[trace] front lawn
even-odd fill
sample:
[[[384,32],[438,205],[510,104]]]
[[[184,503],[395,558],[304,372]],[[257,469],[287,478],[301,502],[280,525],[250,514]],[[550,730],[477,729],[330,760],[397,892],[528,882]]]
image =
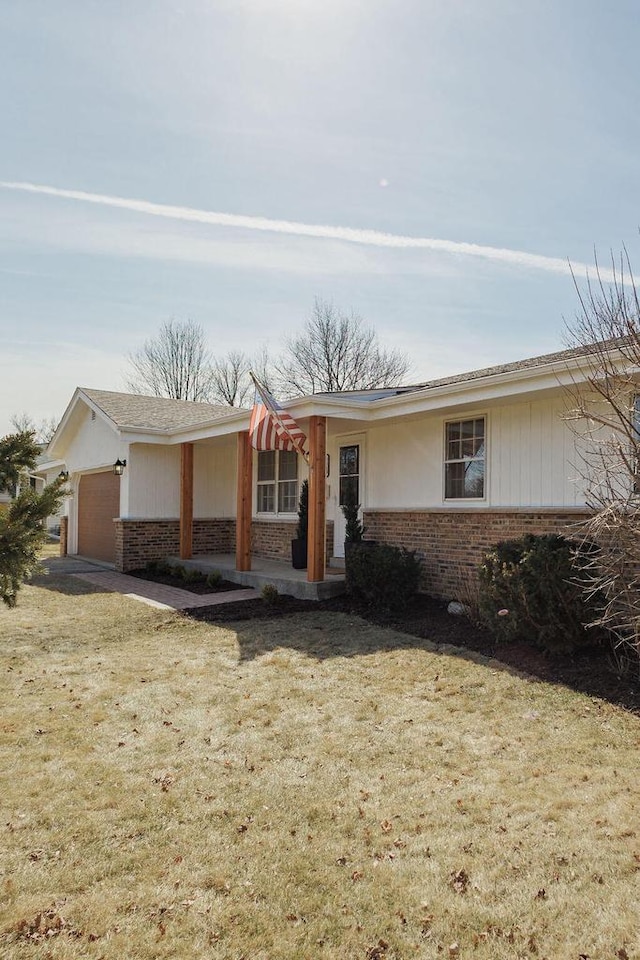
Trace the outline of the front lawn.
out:
[[[152,609],[117,595],[93,591],[79,580],[49,577],[21,591],[17,610],[0,612],[1,683],[0,796],[3,858],[0,881],[0,955],[15,958],[228,958],[232,960],[395,960],[413,958],[637,958],[640,845],[637,779],[640,719],[618,707],[562,688],[524,679],[500,664],[405,636],[344,613],[315,612],[219,626]]]

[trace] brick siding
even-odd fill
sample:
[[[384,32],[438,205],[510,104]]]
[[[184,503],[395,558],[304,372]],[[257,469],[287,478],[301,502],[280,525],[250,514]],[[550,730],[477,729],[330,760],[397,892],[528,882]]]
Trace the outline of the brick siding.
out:
[[[68,552],[68,517],[63,515],[60,519],[60,533],[59,548],[60,556],[66,556]]]
[[[124,572],[144,566],[149,560],[164,560],[167,556],[179,553],[179,520],[137,520],[115,519],[115,565],[117,570]]]
[[[571,535],[571,525],[585,518],[588,514],[575,510],[508,510],[481,509],[450,511],[365,511],[364,520],[367,530],[367,538],[415,550],[423,560],[422,589],[433,596],[448,599],[464,596],[470,582],[475,580],[476,570],[484,552],[499,541],[518,538],[528,533],[535,534],[560,533]]]
[[[235,552],[235,533],[236,521],[232,518],[211,518],[207,519],[193,519],[193,553],[197,555],[202,554],[222,554]]]
[[[161,560],[170,555],[179,555],[179,520],[115,519],[115,565],[118,570],[124,572],[144,566],[151,560]],[[291,559],[291,541],[295,534],[295,522],[280,522],[254,521],[252,525],[252,552],[255,556],[279,560],[289,563]],[[193,519],[193,554],[235,553],[235,518],[211,518],[207,519]],[[333,523],[327,523],[327,558],[333,553]]]
[[[252,523],[252,552],[256,557],[291,562],[291,540],[295,538],[296,528],[296,521],[254,521]],[[327,563],[333,552],[333,522],[328,522],[326,529],[326,553]]]

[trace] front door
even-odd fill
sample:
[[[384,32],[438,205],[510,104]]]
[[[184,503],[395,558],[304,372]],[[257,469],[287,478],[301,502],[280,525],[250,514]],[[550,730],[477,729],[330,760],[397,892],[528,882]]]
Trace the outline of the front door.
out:
[[[362,504],[363,500],[363,453],[364,445],[361,438],[349,438],[340,443],[338,454],[338,468],[337,489],[335,495],[334,548],[334,556],[344,558],[345,520],[341,507],[346,501],[349,495],[353,495],[357,503]]]

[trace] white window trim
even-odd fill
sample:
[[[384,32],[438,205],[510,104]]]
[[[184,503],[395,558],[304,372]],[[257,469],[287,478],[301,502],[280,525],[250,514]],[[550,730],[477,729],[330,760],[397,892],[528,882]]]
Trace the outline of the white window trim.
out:
[[[301,476],[300,467],[300,457],[297,455],[297,474],[296,481],[297,485],[296,504],[296,510],[288,512],[278,512],[277,507],[279,498],[278,493],[280,459],[279,455],[281,451],[274,451],[276,455],[275,460],[275,476],[274,480],[264,481],[258,481],[258,462],[260,452],[269,452],[267,451],[256,451],[254,466],[254,471],[255,481],[253,485],[254,507],[253,515],[256,519],[265,520],[287,520],[296,519],[298,515],[297,504],[299,499],[301,484],[304,478]],[[276,509],[273,511],[258,511],[258,491],[259,487],[268,483],[272,483],[275,485],[274,496],[274,501]]]
[[[480,411],[447,418],[442,421],[443,460],[442,465],[442,503],[447,504],[470,504],[487,502],[488,496],[488,483],[489,465],[488,460],[489,438],[489,418],[487,413]],[[483,497],[446,497],[446,468],[448,463],[465,462],[464,460],[447,460],[447,425],[454,423],[459,423],[466,420],[477,420],[484,419],[484,436],[485,450],[483,458],[467,458],[471,460],[481,460],[484,464]]]

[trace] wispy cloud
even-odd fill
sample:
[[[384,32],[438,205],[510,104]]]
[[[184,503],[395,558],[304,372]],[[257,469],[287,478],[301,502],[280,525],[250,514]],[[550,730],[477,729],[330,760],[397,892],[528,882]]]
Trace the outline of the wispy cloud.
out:
[[[578,277],[596,273],[593,265],[506,248],[433,238],[404,236],[372,230],[339,226],[321,225],[210,211],[188,207],[160,204],[144,200],[125,198],[22,182],[0,182],[0,187],[8,190],[21,191],[105,206],[168,219],[232,228],[331,240],[383,248],[425,250],[448,254],[476,257],[520,267],[562,274],[574,274]],[[612,271],[600,268],[600,278],[607,283],[613,280]]]

